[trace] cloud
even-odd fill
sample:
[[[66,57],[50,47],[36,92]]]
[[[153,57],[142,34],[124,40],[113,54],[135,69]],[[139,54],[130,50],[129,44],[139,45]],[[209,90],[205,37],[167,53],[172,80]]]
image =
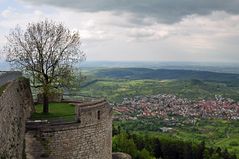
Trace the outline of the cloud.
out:
[[[73,6],[73,0],[67,1],[69,4],[60,0],[60,4],[54,4],[57,2],[46,1],[31,2],[35,4],[46,4],[44,5],[31,5],[31,3],[19,3],[26,5],[23,10],[12,7],[7,7],[0,12],[0,46],[4,41],[4,36],[8,33],[10,28],[14,28],[18,24],[24,27],[29,22],[35,22],[47,18],[55,21],[62,22],[71,29],[80,31],[82,42],[82,49],[87,55],[87,60],[116,60],[145,61],[150,60],[157,61],[161,60],[168,61],[234,61],[239,60],[239,55],[237,51],[239,48],[237,41],[239,41],[239,16],[236,11],[227,8],[232,8],[230,3],[224,7],[220,7],[223,1],[217,0],[213,7],[209,5],[205,11],[201,13],[197,10],[203,10],[202,6],[206,5],[206,1],[194,1],[195,4],[203,3],[196,8],[195,12],[187,5],[183,6],[179,5],[179,9],[174,9],[179,11],[182,7],[191,11],[181,15],[176,16],[176,20],[172,20],[175,13],[168,10],[166,16],[156,14],[173,5],[177,6],[177,1],[173,4],[169,4],[163,0],[160,3],[164,2],[164,7],[160,7],[156,11],[154,6],[160,2],[152,0],[147,0],[147,6],[143,5],[144,0],[137,0],[138,3],[133,5],[134,0],[129,1],[125,0],[119,0],[119,6],[109,7],[110,4],[116,4],[117,1],[112,1],[108,4],[102,5],[108,0],[97,0],[103,4],[98,6],[91,1],[81,5],[90,5],[85,8],[78,3]],[[141,11],[136,9],[140,4],[142,8],[153,7],[148,11],[145,9]],[[180,0],[184,4],[190,0]],[[129,6],[123,6],[128,1]],[[235,0],[230,2],[235,4]],[[51,2],[52,6],[47,5]],[[192,8],[197,6],[192,5]]]
[[[129,12],[138,16],[138,19],[134,19],[134,22],[142,23],[141,18],[144,17],[152,17],[156,18],[159,22],[164,23],[172,23],[180,21],[184,17],[188,15],[196,14],[201,15],[205,15],[209,14],[214,11],[224,11],[233,14],[239,14],[239,10],[238,8],[239,4],[239,0],[226,0],[228,1],[222,0],[89,0],[66,0],[68,1],[62,0],[43,0],[39,1],[33,0],[21,0],[23,1],[38,5],[40,4],[45,5],[49,5],[73,9],[80,11],[87,12],[93,12],[108,11],[113,12],[116,14],[120,14],[125,12]]]
[[[12,9],[10,8],[8,8],[6,9],[1,12],[1,16],[5,18],[10,16],[12,12]]]

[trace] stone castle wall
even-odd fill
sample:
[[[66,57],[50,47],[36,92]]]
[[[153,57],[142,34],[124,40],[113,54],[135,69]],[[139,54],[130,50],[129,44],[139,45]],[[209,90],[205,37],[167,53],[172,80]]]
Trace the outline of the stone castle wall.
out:
[[[6,83],[14,80],[17,79],[17,78],[22,76],[22,73],[17,71],[0,71],[0,86]]]
[[[0,96],[0,159],[20,159],[24,158],[31,159],[38,159],[42,158],[49,159],[107,159],[112,159],[112,109],[105,100],[95,102],[75,104],[76,106],[76,122],[70,123],[53,124],[47,123],[36,123],[26,124],[27,119],[33,110],[33,100],[29,81],[24,78],[18,78],[22,76],[21,72],[0,72],[0,86],[8,82],[8,84],[3,92]]]
[[[57,124],[39,124],[41,125],[30,124],[27,126],[28,130],[26,134],[26,154],[28,159],[38,158],[59,159],[112,159],[112,109],[106,101],[98,101],[100,102],[95,102],[80,104],[76,106],[77,122],[73,123]]]
[[[0,97],[0,158],[4,158],[8,159],[12,158],[17,159],[21,159],[23,155],[24,144],[25,128],[25,122],[27,118],[28,116],[29,118],[32,108],[33,104],[31,91],[30,88],[29,81],[23,78],[10,82]]]

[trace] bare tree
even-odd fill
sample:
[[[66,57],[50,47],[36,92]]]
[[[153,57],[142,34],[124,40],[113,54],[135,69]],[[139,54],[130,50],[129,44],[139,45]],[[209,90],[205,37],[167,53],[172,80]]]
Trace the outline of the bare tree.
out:
[[[70,83],[74,73],[73,68],[78,63],[84,59],[85,55],[80,49],[80,39],[79,32],[72,32],[62,24],[59,24],[52,21],[45,20],[40,22],[34,23],[29,23],[26,29],[24,30],[17,26],[14,30],[13,29],[7,37],[8,42],[3,50],[7,55],[7,61],[16,69],[22,71],[29,76],[34,87],[39,89],[43,95],[43,112],[48,114],[48,98],[50,93],[56,89],[58,89],[64,85],[68,85]]]

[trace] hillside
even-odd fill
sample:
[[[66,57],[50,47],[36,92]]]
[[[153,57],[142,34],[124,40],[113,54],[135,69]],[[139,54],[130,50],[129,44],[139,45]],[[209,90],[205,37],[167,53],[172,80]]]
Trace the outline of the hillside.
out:
[[[86,80],[79,85],[75,86],[75,89],[70,92],[76,94],[86,95],[87,96],[106,97],[112,102],[121,102],[124,98],[128,97],[132,97],[140,95],[171,94],[177,95],[177,96],[194,100],[207,99],[214,99],[215,95],[221,95],[224,97],[233,99],[239,101],[239,74],[218,73],[205,71],[172,70],[160,69],[157,70],[145,68],[115,68],[94,69],[90,68],[92,69],[85,70]]]
[[[214,72],[205,71],[187,70],[179,70],[163,69],[159,69],[139,68],[114,68],[110,69],[102,69],[98,71],[95,75],[100,78],[107,78],[128,79],[158,79],[162,80],[169,79],[186,80],[195,79],[209,81],[221,82],[225,82],[236,83],[239,79],[239,74],[220,73]]]

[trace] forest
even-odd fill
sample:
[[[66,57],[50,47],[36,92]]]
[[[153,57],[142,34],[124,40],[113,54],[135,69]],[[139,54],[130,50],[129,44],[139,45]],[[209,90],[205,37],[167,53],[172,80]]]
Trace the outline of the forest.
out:
[[[154,135],[136,133],[132,133],[128,131],[122,131],[120,127],[113,126],[113,142],[112,146],[114,152],[123,152],[127,153],[131,155],[133,159],[154,159],[158,158],[167,159],[235,159],[237,158],[235,154],[229,153],[227,149],[222,149],[219,147],[213,148],[215,147],[207,147],[204,141],[198,144],[186,141],[174,139],[167,136],[162,137],[158,137]]]

